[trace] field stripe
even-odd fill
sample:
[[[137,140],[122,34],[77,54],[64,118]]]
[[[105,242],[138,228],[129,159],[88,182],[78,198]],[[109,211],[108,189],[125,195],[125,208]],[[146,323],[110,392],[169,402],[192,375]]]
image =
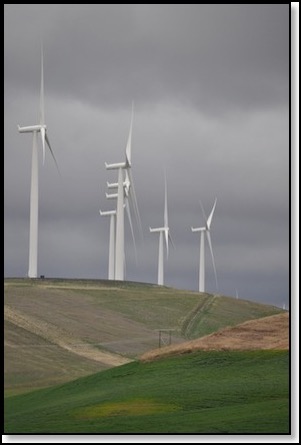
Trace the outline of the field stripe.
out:
[[[25,314],[15,309],[11,308],[5,304],[4,309],[4,319],[30,332],[35,334],[52,343],[75,354],[82,356],[91,360],[98,361],[110,366],[119,366],[128,363],[132,360],[113,353],[101,351],[89,344],[84,342],[83,340],[54,325],[30,315]]]

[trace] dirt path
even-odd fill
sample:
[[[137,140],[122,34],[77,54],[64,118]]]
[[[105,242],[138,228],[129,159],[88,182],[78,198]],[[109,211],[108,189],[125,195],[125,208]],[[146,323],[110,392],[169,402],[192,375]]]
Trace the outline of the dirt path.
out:
[[[82,356],[91,360],[98,361],[110,366],[119,366],[128,363],[133,360],[128,359],[117,354],[101,351],[93,346],[76,337],[72,334],[48,322],[39,319],[31,315],[28,315],[6,305],[4,307],[4,319],[30,332],[35,334],[52,343],[75,354]]]
[[[193,332],[195,324],[200,322],[200,321],[204,316],[206,310],[206,312],[210,309],[214,302],[217,296],[213,295],[208,295],[206,298],[202,299],[200,303],[198,303],[191,313],[188,315],[183,323],[182,328],[182,335],[188,337],[189,337],[190,333]]]

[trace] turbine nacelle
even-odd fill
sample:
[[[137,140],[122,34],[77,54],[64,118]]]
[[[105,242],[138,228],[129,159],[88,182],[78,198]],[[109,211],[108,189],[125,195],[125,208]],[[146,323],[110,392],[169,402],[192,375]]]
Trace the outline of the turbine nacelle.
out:
[[[168,258],[169,252],[169,245],[168,241],[170,240],[172,243],[172,244],[174,248],[174,244],[173,241],[169,232],[169,227],[165,227],[153,228],[149,227],[150,232],[153,233],[163,233],[165,234],[165,238],[166,252]]]
[[[131,185],[129,178],[129,176],[126,169],[126,176],[124,181],[123,182],[123,186],[125,190],[126,195],[128,196],[130,187]],[[118,182],[114,183],[111,183],[107,182],[107,185],[108,189],[118,188]]]
[[[118,193],[108,193],[106,192],[105,194],[107,199],[114,199],[118,198]],[[129,196],[129,188],[128,188],[124,186],[124,195],[127,199]]]
[[[21,127],[19,124],[18,127],[18,131],[21,133],[32,132],[36,131],[38,132],[42,130],[42,129],[46,130],[47,129],[46,125],[37,125],[27,126]]]
[[[107,170],[112,170],[121,168],[124,169],[130,167],[126,162],[116,163],[109,164],[105,162],[105,166]]]
[[[118,184],[117,182],[115,183],[111,183],[107,182],[107,188],[109,189],[118,188]],[[127,187],[127,183],[125,180],[123,183],[124,188],[126,185]]]
[[[150,232],[168,232],[169,230],[169,228],[168,227],[152,228],[150,226],[149,230],[150,228]]]
[[[116,215],[116,210],[107,211],[103,211],[99,210],[100,215],[103,216],[109,216]]]
[[[202,227],[198,228],[191,227],[191,231],[194,232],[204,232],[208,229],[206,227]]]
[[[114,199],[118,198],[118,193],[111,194],[105,193],[107,199]]]
[[[18,131],[21,133],[27,133],[40,132],[42,141],[43,157],[43,165],[45,161],[45,140],[46,140],[50,149],[51,150],[48,139],[46,139],[46,130],[47,128],[45,124],[39,124],[41,125],[37,125],[21,127],[18,124]]]

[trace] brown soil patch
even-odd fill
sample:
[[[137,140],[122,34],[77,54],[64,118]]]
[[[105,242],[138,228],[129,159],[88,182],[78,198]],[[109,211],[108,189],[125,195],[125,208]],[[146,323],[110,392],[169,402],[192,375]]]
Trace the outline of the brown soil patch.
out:
[[[289,349],[289,313],[283,313],[245,322],[236,326],[224,328],[214,333],[195,340],[186,342],[179,345],[173,345],[147,352],[140,357],[140,361],[150,361],[175,355],[194,352],[200,350],[243,350],[266,349]]]

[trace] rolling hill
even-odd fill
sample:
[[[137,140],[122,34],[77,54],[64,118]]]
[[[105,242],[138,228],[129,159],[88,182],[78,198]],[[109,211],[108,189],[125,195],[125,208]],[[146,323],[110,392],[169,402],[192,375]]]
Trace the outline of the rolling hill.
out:
[[[105,280],[21,279],[4,279],[5,361],[5,386],[6,394],[11,394],[28,391],[68,381],[112,367],[124,364],[157,347],[158,343],[158,329],[172,329],[172,345],[180,344],[186,341],[212,333],[221,328],[283,312],[280,308],[218,295],[178,290],[162,286],[125,282],[117,282]]]
[[[289,313],[283,313],[245,322],[232,327],[223,328],[209,335],[177,345],[173,345],[147,352],[139,358],[143,361],[151,361],[176,355],[180,355],[202,350],[212,351],[255,350],[269,349],[284,350],[289,350]]]
[[[5,434],[148,434],[290,434],[289,369],[289,351],[265,350],[252,351],[201,351],[145,363],[137,361],[113,368],[54,387],[37,390],[27,394],[6,397],[4,405],[4,430]]]

